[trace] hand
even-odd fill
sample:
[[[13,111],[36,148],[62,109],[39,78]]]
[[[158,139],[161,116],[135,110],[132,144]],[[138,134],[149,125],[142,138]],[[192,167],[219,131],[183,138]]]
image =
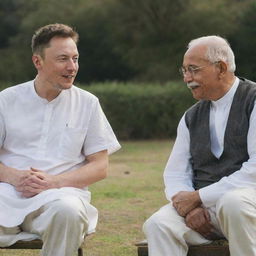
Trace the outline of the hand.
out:
[[[209,213],[206,209],[201,207],[198,207],[192,210],[186,215],[185,220],[186,225],[193,230],[199,233],[206,238],[212,240],[213,238],[214,230],[215,230],[213,225],[212,225],[210,221],[211,221]]]
[[[201,205],[201,200],[198,191],[189,192],[187,191],[180,191],[172,197],[172,200],[174,208],[175,208],[180,216],[184,217],[192,210]]]
[[[31,168],[31,170],[25,172],[29,173],[29,175],[24,175],[21,182],[17,185],[15,186],[17,191],[21,192],[22,196],[27,197],[32,197],[48,189],[57,187],[57,180],[56,176],[52,175],[50,175],[40,170],[34,169],[36,168]]]
[[[12,168],[10,170],[10,174],[7,181],[5,182],[12,184],[16,189],[22,187],[23,187],[27,180],[32,179],[34,175],[34,172],[31,170],[19,170]]]

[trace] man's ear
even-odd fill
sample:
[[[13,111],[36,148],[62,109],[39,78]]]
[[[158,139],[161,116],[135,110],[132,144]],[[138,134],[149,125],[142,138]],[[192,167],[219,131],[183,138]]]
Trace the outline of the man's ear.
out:
[[[37,70],[41,69],[42,65],[42,61],[43,61],[41,56],[37,54],[38,55],[33,55],[32,57],[32,61],[34,65]]]
[[[226,63],[222,61],[219,61],[217,64],[219,68],[220,71],[219,75],[222,77],[225,73],[226,75],[227,70],[228,72],[228,67]]]

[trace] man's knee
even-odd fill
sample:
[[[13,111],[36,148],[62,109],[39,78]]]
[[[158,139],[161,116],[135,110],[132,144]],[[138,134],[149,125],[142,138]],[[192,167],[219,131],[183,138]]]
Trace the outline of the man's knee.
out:
[[[158,219],[157,213],[156,213],[151,216],[151,217],[147,219],[143,226],[143,230],[145,234],[151,233],[153,231],[159,228],[159,217]]]
[[[64,198],[56,200],[52,202],[47,206],[50,211],[52,212],[53,217],[53,221],[57,221],[58,223],[62,222],[67,224],[69,222],[74,223],[78,222],[82,222],[87,223],[86,209],[85,208],[82,202],[79,198],[73,197],[66,197],[68,198]]]
[[[178,219],[184,219],[178,215],[176,211],[171,205],[172,204],[168,204],[163,207],[158,211],[151,216],[144,224],[143,226],[143,230],[145,234],[149,234],[153,232],[162,231],[163,231],[170,228],[170,223],[174,221],[174,222]]]
[[[254,207],[253,205],[254,205],[253,201],[255,200],[255,192],[253,189],[249,189],[243,188],[244,189],[239,189],[233,190],[228,192],[219,199],[216,205],[217,215],[218,215],[239,216],[249,209],[247,208]]]

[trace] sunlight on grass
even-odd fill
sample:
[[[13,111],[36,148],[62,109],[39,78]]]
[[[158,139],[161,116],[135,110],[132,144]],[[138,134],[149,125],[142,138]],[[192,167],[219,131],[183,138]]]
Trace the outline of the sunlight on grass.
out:
[[[164,195],[163,175],[163,171],[171,150],[172,144],[170,141],[138,141],[131,142],[122,142],[122,149],[110,157],[110,165],[108,178],[93,185],[89,188],[92,192],[92,204],[98,208],[99,212],[99,222],[96,233],[86,238],[85,250],[85,256],[136,256],[137,254],[134,243],[145,238],[142,232],[142,225],[146,219],[167,202]],[[38,250],[0,250],[0,256],[38,256],[40,255]]]
[[[86,256],[99,256],[103,255],[120,256],[136,256],[136,250],[134,243],[144,238],[142,231],[142,225],[147,218],[167,202],[164,195],[164,188],[162,176],[164,168],[169,156],[173,144],[169,141],[142,141],[138,142],[126,142],[122,143],[122,149],[110,157],[110,168],[108,178],[91,186],[93,204],[99,209],[100,216],[97,231],[93,236],[86,240]]]

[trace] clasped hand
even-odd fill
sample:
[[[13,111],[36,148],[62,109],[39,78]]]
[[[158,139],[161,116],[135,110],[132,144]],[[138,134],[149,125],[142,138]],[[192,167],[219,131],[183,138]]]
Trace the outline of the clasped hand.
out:
[[[172,197],[172,200],[174,208],[175,208],[180,216],[184,217],[193,209],[201,205],[201,200],[198,191],[189,192],[187,191],[180,191]]]
[[[200,205],[202,204],[198,191],[189,192],[185,191],[180,191],[172,197],[172,200],[174,208],[175,208],[179,215],[185,218],[185,222],[188,227],[195,231],[199,233],[206,238],[210,240],[214,239],[217,237],[214,233],[214,227],[211,223],[209,212],[204,208]]]
[[[210,216],[208,210],[202,207],[197,207],[188,213],[185,218],[185,222],[188,227],[195,231],[199,233],[207,239],[212,240],[216,239],[217,237],[214,226],[212,225]]]
[[[36,195],[45,190],[56,187],[56,176],[52,175],[50,175],[42,171],[32,168],[29,170],[20,170],[16,172],[16,176],[14,179],[13,184],[15,187],[17,191],[21,192],[22,196],[27,198],[32,197]]]

